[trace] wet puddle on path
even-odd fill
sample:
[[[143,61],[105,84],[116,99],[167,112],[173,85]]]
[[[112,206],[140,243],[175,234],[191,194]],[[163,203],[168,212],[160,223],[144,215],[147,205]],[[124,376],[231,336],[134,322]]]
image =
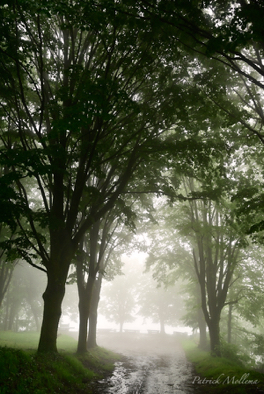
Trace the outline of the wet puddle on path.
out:
[[[197,393],[196,387],[192,384],[193,378],[193,367],[186,359],[183,351],[174,338],[169,337],[161,338],[162,337],[123,336],[116,339],[116,343],[111,337],[111,342],[106,340],[108,343],[103,340],[98,344],[125,355],[124,361],[116,362],[114,371],[110,378],[99,381],[97,386],[98,394],[192,394]]]

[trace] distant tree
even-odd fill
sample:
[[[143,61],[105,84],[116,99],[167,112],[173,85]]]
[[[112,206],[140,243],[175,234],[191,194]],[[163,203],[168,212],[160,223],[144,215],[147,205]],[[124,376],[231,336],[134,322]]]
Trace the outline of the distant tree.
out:
[[[151,273],[144,273],[140,281],[137,298],[138,306],[139,307],[138,314],[146,318],[150,318],[152,322],[160,324],[160,332],[165,335],[165,328],[166,324],[173,325],[179,324],[180,320],[183,315],[184,304],[183,299],[180,294],[179,283],[169,286],[159,285],[152,277]]]
[[[183,291],[186,292],[185,300],[184,305],[186,313],[183,315],[182,320],[186,325],[193,328],[193,332],[194,331],[199,328],[199,342],[198,347],[204,350],[208,350],[207,326],[202,308],[201,301],[201,293],[199,284],[197,278],[193,278],[183,287]]]
[[[261,324],[262,317],[264,312],[263,307],[264,293],[263,295],[264,283],[264,279],[262,274],[263,270],[263,263],[262,259],[263,251],[263,246],[249,242],[248,248],[246,250],[244,255],[238,265],[236,272],[236,277],[237,279],[233,286],[232,293],[233,298],[240,300],[233,305],[234,312],[240,316],[244,320],[250,322],[253,326],[257,326]]]
[[[41,298],[40,290],[45,288],[45,276],[38,271],[36,271],[26,263],[19,262],[14,269],[14,272],[7,292],[4,298],[1,316],[1,325],[3,330],[12,330],[16,331],[21,330],[33,330],[40,331],[41,319],[43,311],[43,302]]]
[[[201,302],[203,311],[209,330],[212,354],[221,355],[219,326],[221,313],[224,306],[228,304],[227,297],[229,289],[232,284],[234,271],[238,262],[241,246],[243,243],[243,234],[235,220],[235,217],[231,207],[223,201],[222,205],[207,199],[199,200],[195,199],[188,202],[189,208],[185,212],[188,216],[189,223],[183,224],[182,230],[185,234],[189,234],[191,244],[193,248],[193,260],[196,273],[200,285],[201,295]],[[185,179],[185,186],[187,194],[197,190],[193,179]]]
[[[96,333],[96,328],[91,325],[97,321],[93,321],[97,316],[97,311],[102,283],[102,279],[109,263],[117,254],[116,249],[118,248],[120,253],[125,250],[126,245],[131,237],[122,224],[123,217],[123,212],[116,208],[108,212],[103,219],[94,224],[89,232],[86,236],[76,260],[76,268],[78,292],[79,296],[79,317],[80,323],[79,328],[78,353],[82,353],[86,351],[87,347],[88,321],[89,318],[89,327],[90,337],[89,346],[97,340],[94,338],[92,339],[92,331]],[[92,309],[93,316],[90,320],[91,314]]]
[[[110,321],[119,324],[119,333],[123,332],[124,323],[129,322],[133,322],[135,319],[135,315],[133,315],[136,306],[134,297],[131,288],[128,284],[129,280],[125,280],[121,277],[118,277],[111,283],[104,287],[104,297],[99,305],[100,313],[106,317]]]
[[[115,277],[111,282],[104,284],[101,299],[99,305],[99,313],[105,316],[108,320],[119,324],[119,331],[123,332],[123,327],[126,322],[134,322],[136,315],[137,303],[136,305],[137,297],[138,272],[133,268],[133,261],[124,267],[124,273]]]
[[[102,236],[100,243],[100,249],[102,248],[103,252],[99,254],[100,258],[99,259],[98,271],[94,285],[91,301],[89,317],[89,325],[87,341],[87,347],[91,348],[96,346],[96,336],[97,324],[98,310],[102,287],[104,278],[112,279],[121,272],[121,253],[126,252],[130,249],[130,246],[134,233],[131,228],[134,226],[133,216],[134,218],[133,212],[127,207],[126,215],[122,214],[117,215],[117,212],[109,212],[109,213],[103,222],[103,231],[102,235],[106,235],[106,237]]]
[[[171,206],[161,207],[157,220],[161,217],[160,226],[156,229],[148,261],[153,267],[154,276],[164,283],[172,281],[178,276],[191,281],[193,288],[190,294],[195,292],[198,282],[200,295],[195,297],[197,303],[192,305],[195,311],[199,312],[199,305],[202,309],[206,323],[209,329],[211,348],[212,354],[221,354],[219,327],[221,312],[225,306],[238,300],[228,298],[228,292],[234,280],[234,271],[241,257],[241,248],[246,245],[244,232],[236,218],[235,211],[235,205],[228,201],[229,196],[226,188],[229,183],[232,194],[231,184],[227,180],[225,186],[221,185],[220,171],[225,172],[224,167],[218,166],[217,161],[213,160],[210,167],[203,167],[194,170],[199,181],[189,178],[183,178],[183,184],[186,190],[182,189],[181,201]],[[202,332],[201,346],[205,346],[206,326],[197,313],[196,317],[200,325],[200,335]],[[162,247],[166,250],[165,254]]]
[[[4,250],[0,251],[0,308],[1,308],[3,300],[8,289],[13,273],[15,265],[18,262],[13,263],[6,261],[5,256]]]
[[[171,288],[174,293],[174,298],[177,294],[179,303],[182,304],[181,295],[173,288],[181,283],[181,293],[184,300],[184,305],[181,320],[184,324],[195,329],[199,328],[200,338],[199,346],[204,349],[207,349],[207,337],[206,332],[207,326],[205,322],[201,306],[201,302],[200,289],[193,263],[192,251],[188,243],[188,237],[180,233],[178,226],[182,218],[182,207],[181,202],[173,205],[164,198],[160,198],[156,203],[156,214],[154,215],[157,222],[148,229],[148,240],[150,240],[147,249],[149,255],[146,262],[147,269],[151,269],[152,274],[155,280],[159,285]],[[175,321],[177,318],[177,313],[175,310]]]

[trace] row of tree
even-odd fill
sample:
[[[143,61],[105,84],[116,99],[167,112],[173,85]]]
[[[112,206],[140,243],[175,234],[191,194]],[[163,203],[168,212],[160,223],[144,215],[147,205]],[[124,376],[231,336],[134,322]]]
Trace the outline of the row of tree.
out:
[[[158,286],[157,281],[153,279],[151,272],[146,272],[142,256],[138,254],[129,258],[124,258],[125,262],[122,268],[122,275],[118,275],[112,281],[108,281],[103,285],[99,307],[99,314],[105,316],[107,320],[115,323],[119,325],[119,333],[123,332],[125,324],[136,321],[136,327],[139,329],[143,321],[147,326],[149,322],[159,324],[159,331],[162,335],[166,333],[166,325],[175,326],[182,323],[180,320],[184,313],[184,298],[179,284],[167,287],[162,286]]]
[[[126,224],[133,222],[133,204],[144,202],[143,194],[155,193],[190,202],[190,217],[194,229],[202,214],[205,234],[195,232],[196,246],[193,250],[196,276],[207,286],[207,293],[201,293],[202,309],[211,334],[213,350],[218,346],[216,326],[233,273],[237,250],[246,232],[260,232],[263,227],[261,202],[263,137],[262,133],[263,117],[262,105],[263,49],[261,18],[264,12],[263,5],[256,1],[237,1],[235,8],[232,1],[224,1],[219,4],[209,0],[184,2],[128,0],[121,3],[111,0],[44,2],[6,0],[0,7],[1,25],[0,78],[1,144],[0,148],[1,248],[1,274],[4,292],[8,283],[9,262],[22,258],[47,273],[47,286],[43,295],[44,310],[38,351],[56,351],[57,332],[69,269],[73,262],[76,266],[79,293],[80,329],[78,351],[86,350],[87,326],[94,288],[100,289],[100,275],[104,274],[108,248],[111,249],[115,229],[120,227],[120,220]],[[224,192],[229,194],[229,201],[236,201],[235,217],[244,224],[226,234],[217,229],[227,215],[215,205]],[[232,178],[232,167],[239,162],[246,165],[237,180]],[[203,180],[198,191],[184,179]],[[213,246],[212,239],[218,239],[218,247]],[[180,185],[185,185],[185,193],[181,191]]]
[[[225,339],[230,343],[234,343],[235,331],[233,321],[238,318],[244,322],[250,322],[253,326],[257,327],[262,316],[263,287],[262,262],[263,247],[259,243],[255,244],[243,230],[243,225],[236,216],[236,204],[230,202],[226,197],[220,196],[216,201],[206,197],[196,197],[186,197],[185,201],[175,203],[171,206],[159,203],[157,218],[159,224],[151,228],[148,234],[152,241],[149,247],[150,252],[147,261],[147,265],[152,268],[155,279],[165,286],[172,286],[180,278],[187,282],[185,288],[187,312],[185,322],[194,328],[199,328],[200,336],[200,347],[207,350],[207,330],[209,331],[211,352],[220,356],[223,337],[220,333],[220,326],[226,334]],[[182,183],[184,192],[192,190],[201,191],[201,186],[192,178],[184,178]],[[223,319],[227,319],[226,328],[223,328]],[[259,328],[254,329],[257,333]]]

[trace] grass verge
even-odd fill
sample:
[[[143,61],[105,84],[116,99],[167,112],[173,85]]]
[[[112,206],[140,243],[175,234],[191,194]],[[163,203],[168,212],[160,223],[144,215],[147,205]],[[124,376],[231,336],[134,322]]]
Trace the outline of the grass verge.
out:
[[[93,394],[95,391],[96,380],[101,379],[114,370],[114,362],[120,359],[120,356],[103,348],[97,348],[93,349],[83,356],[78,356],[75,354],[77,346],[77,341],[67,335],[63,335],[58,338],[58,354],[37,354],[36,350],[38,342],[38,335],[35,333],[24,333],[0,332],[0,394],[48,394],[52,393],[75,394]]]
[[[187,358],[194,366],[196,375],[193,379],[193,383],[200,388],[199,392],[204,392],[210,394],[228,393],[241,394],[247,394],[264,393],[264,375],[244,366],[239,361],[235,361],[228,358],[220,357],[212,357],[209,352],[201,351],[194,342],[190,340],[187,340],[182,343]]]

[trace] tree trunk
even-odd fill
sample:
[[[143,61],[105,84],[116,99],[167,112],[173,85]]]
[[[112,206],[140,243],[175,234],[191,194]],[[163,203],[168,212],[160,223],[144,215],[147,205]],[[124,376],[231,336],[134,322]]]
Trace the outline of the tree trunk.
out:
[[[40,331],[40,325],[38,313],[35,307],[31,305],[31,309],[34,319],[37,333],[38,332]]]
[[[96,338],[97,320],[97,311],[93,312],[91,312],[89,318],[89,328],[88,335],[87,346],[89,349],[94,348],[97,346]]]
[[[98,308],[100,298],[100,294],[102,281],[102,274],[99,274],[99,278],[98,279],[95,283],[92,296],[90,312],[89,319],[89,330],[88,334],[87,347],[89,348],[93,348],[97,346],[96,337],[97,324]]]
[[[1,261],[2,266],[0,270],[0,308],[2,307],[2,303],[6,293],[9,287],[9,285],[11,281],[15,265],[16,265],[16,263],[12,263],[12,266],[8,266],[6,267]]]
[[[8,289],[6,296],[5,304],[4,319],[4,331],[7,331],[8,329],[9,312],[10,308],[10,289]]]
[[[160,325],[160,332],[161,334],[165,334],[165,323],[163,311],[160,311],[159,315]]]
[[[72,243],[71,236],[64,228],[61,228],[50,231],[50,259],[46,262],[47,278],[47,285],[44,293],[43,294],[44,306],[42,323],[39,343],[38,348],[38,352],[57,352],[57,335],[59,322],[61,315],[61,307],[65,292],[65,286],[70,264],[76,249]]]
[[[207,325],[204,318],[203,312],[201,308],[199,308],[198,313],[198,323],[200,336],[199,343],[198,347],[203,350],[207,350],[207,335],[206,331]]]
[[[95,279],[96,278],[90,275],[89,275],[87,283],[85,289],[80,290],[79,293],[79,317],[80,321],[79,326],[79,335],[78,340],[77,353],[81,354],[86,352],[87,350],[87,345],[88,325],[88,321],[90,312],[92,295],[94,286]]]
[[[91,306],[92,298],[96,276],[98,268],[97,259],[97,246],[99,234],[100,222],[100,221],[94,223],[90,230],[89,235],[89,242],[86,246],[90,253],[88,266],[89,268],[88,281],[85,280],[85,272],[87,272],[87,268],[85,262],[86,256],[83,252],[85,243],[84,236],[79,246],[79,257],[77,261],[77,281],[79,297],[79,315],[80,319],[79,334],[77,352],[80,353],[85,353],[87,350],[88,322]]]
[[[85,299],[85,297],[80,297],[79,302],[79,332],[77,349],[77,353],[82,354],[86,352],[87,350],[87,332],[88,324],[89,312],[89,308],[87,303]]]
[[[211,318],[209,323],[208,325],[210,337],[210,342],[211,354],[214,356],[221,357],[220,337],[220,329],[219,325],[220,319],[219,317],[215,317]]]
[[[48,273],[48,281],[46,289],[43,295],[44,305],[43,318],[40,337],[38,349],[38,352],[57,352],[57,348],[56,344],[57,340],[57,334],[59,322],[61,315],[61,306],[62,302],[65,292],[65,285],[67,274],[65,278],[56,276]]]
[[[119,330],[120,333],[124,332],[123,331],[123,327],[124,321],[120,321]]]
[[[232,338],[231,338],[232,336],[232,311],[233,305],[231,304],[229,304],[228,317],[228,334],[227,341],[230,345]]]
[[[9,310],[8,323],[7,330],[10,331],[17,331],[15,327],[15,320],[18,314],[18,311],[20,306],[18,303],[19,300],[13,298],[13,301],[11,298],[11,304]]]
[[[161,320],[160,323],[160,333],[164,335],[165,335],[165,325],[164,320]]]

